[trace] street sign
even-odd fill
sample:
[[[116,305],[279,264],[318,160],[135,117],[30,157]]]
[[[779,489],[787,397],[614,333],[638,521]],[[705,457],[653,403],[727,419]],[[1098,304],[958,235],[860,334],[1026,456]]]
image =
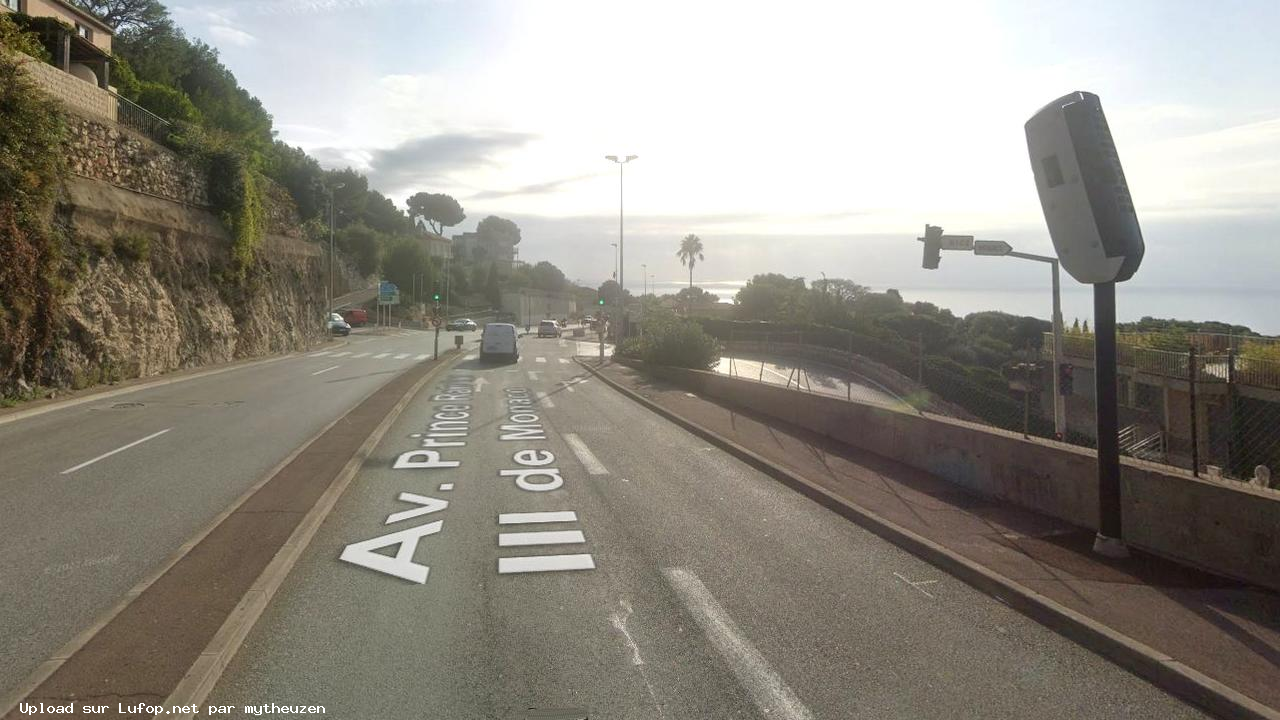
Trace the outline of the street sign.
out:
[[[968,251],[973,249],[974,243],[974,236],[970,235],[943,235],[940,239],[940,250],[953,250]]]
[[[431,321],[433,326],[438,329],[442,326],[444,322],[442,318],[438,316],[434,316]]]
[[[400,305],[400,295],[398,290],[394,290],[386,295],[380,294],[378,300],[379,305]]]
[[[1012,252],[1012,248],[1007,242],[1001,241],[994,241],[978,240],[973,243],[973,251],[975,255],[984,256],[1000,256],[1007,255]]]

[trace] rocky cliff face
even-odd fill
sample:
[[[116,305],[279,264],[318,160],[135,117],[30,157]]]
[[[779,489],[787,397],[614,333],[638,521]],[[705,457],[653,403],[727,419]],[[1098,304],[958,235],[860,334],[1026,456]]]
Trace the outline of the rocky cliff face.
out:
[[[45,367],[44,384],[78,387],[110,380],[153,375],[179,369],[304,348],[323,337],[324,264],[320,251],[305,241],[279,234],[268,235],[257,262],[242,284],[227,279],[229,237],[217,218],[204,209],[134,192],[92,179],[71,176],[58,214],[85,252],[74,281],[62,299],[62,325]]]

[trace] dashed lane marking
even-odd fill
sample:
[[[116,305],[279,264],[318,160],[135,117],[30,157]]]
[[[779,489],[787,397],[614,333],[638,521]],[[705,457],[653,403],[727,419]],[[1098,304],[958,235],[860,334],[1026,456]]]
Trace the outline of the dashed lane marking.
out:
[[[590,450],[582,439],[576,433],[568,433],[563,436],[566,442],[577,457],[591,475],[607,475],[609,472]]]
[[[323,374],[336,369],[340,367],[340,365],[336,365],[311,373],[312,376],[316,376],[322,374]]]
[[[373,356],[373,359],[382,359],[387,357],[391,354],[389,353],[384,352]]]
[[[543,356],[539,356],[534,359],[538,363],[546,363],[547,359]]]
[[[410,354],[406,353],[395,354],[394,359],[401,360],[409,358]]]
[[[415,357],[415,360],[420,361],[422,361],[428,358],[430,356],[427,354],[420,354]]]
[[[536,394],[538,398],[544,407],[551,408],[555,407],[554,403],[546,392],[541,391],[537,391]]]

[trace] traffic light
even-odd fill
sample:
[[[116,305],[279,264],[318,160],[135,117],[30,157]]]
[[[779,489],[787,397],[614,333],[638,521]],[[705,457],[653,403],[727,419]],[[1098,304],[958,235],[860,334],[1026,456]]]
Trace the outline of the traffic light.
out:
[[[438,304],[441,298],[441,297],[439,293],[434,293],[433,296],[433,300]]]
[[[602,306],[605,305],[605,299],[602,297],[598,299],[598,305]]]
[[[1059,395],[1068,396],[1073,394],[1073,374],[1074,368],[1072,364],[1063,364],[1059,365]]]
[[[941,239],[943,234],[943,229],[939,226],[926,225],[926,229],[925,236],[917,239],[924,243],[923,260],[923,268],[928,269],[938,269],[940,262]]]

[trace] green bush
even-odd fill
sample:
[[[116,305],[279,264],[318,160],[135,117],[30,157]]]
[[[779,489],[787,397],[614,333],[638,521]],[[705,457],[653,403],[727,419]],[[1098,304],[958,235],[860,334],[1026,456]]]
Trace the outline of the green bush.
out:
[[[208,130],[190,122],[178,122],[176,131],[169,136],[168,144],[180,154],[193,159],[205,169],[210,202],[233,237],[231,252],[234,267],[232,275],[239,280],[243,280],[248,269],[252,265],[266,232],[266,216],[264,192],[261,184],[266,181],[255,167],[250,155],[231,137],[222,131]]]
[[[712,369],[718,364],[721,353],[720,343],[704,331],[698,322],[669,315],[648,319],[643,325],[641,338],[627,338],[619,348],[626,356],[634,357],[636,353],[647,364],[706,370]]]
[[[137,104],[165,120],[172,122],[199,122],[200,114],[188,96],[180,90],[157,82],[143,82],[138,84],[136,100]]]
[[[113,242],[114,252],[120,259],[131,262],[149,259],[150,247],[150,239],[144,235],[132,233],[116,236]]]
[[[24,14],[14,13],[0,14],[0,45],[7,47],[35,58],[44,62],[51,62],[52,58],[40,38],[37,28],[41,26],[33,17]]]

